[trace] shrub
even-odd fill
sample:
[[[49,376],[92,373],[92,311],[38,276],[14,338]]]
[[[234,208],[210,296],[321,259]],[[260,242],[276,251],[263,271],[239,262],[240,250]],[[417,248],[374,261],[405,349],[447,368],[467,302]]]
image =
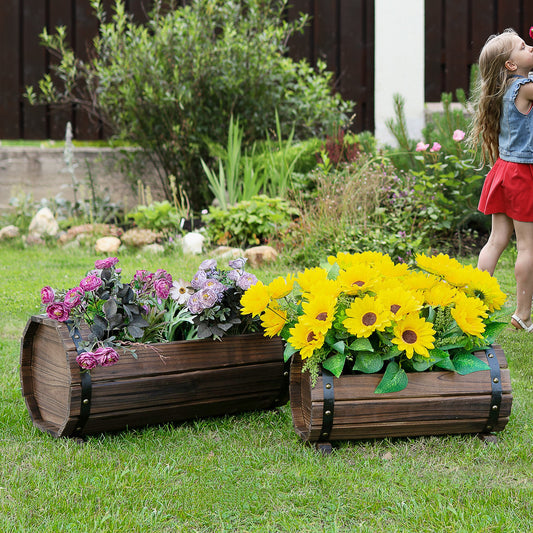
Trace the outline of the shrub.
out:
[[[198,208],[209,196],[199,159],[208,157],[208,140],[224,145],[231,113],[240,119],[245,144],[263,137],[267,131],[274,130],[277,111],[286,137],[293,126],[296,138],[324,134],[347,122],[347,111],[353,106],[331,92],[332,75],[320,63],[317,72],[305,62],[296,62],[286,56],[288,36],[305,25],[305,16],[290,24],[282,17],[288,0],[246,0],[239,2],[220,0],[192,0],[188,5],[164,12],[157,1],[145,25],[134,23],[125,11],[124,2],[115,0],[113,17],[109,19],[100,0],[91,0],[99,25],[99,33],[94,42],[90,59],[83,63],[66,43],[66,28],[60,26],[53,35],[43,30],[41,37],[42,43],[61,60],[53,69],[57,82],[47,73],[40,82],[38,91],[28,87],[26,95],[31,102],[75,104],[84,108],[108,125],[116,136],[140,145],[160,172],[161,183],[169,202],[172,198],[167,176],[174,175],[190,196],[193,207]]]

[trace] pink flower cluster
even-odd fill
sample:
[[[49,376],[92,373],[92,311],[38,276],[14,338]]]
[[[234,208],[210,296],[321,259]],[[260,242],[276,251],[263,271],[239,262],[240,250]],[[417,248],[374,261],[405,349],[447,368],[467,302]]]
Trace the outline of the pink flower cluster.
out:
[[[173,284],[172,276],[165,269],[158,269],[154,274],[146,270],[137,270],[133,278],[131,285],[139,297],[155,297],[161,300],[164,300],[168,298]]]
[[[459,142],[463,140],[465,136],[465,132],[461,130],[457,129],[453,133],[452,137],[455,142]],[[419,152],[427,151],[430,145],[422,142],[418,142],[416,147],[416,151]],[[430,147],[430,152],[439,152],[442,147],[438,142],[434,142],[431,148]]]
[[[110,347],[99,347],[93,352],[83,352],[78,355],[76,359],[77,363],[82,369],[89,370],[98,366],[110,366],[116,363],[120,357],[117,351]]]

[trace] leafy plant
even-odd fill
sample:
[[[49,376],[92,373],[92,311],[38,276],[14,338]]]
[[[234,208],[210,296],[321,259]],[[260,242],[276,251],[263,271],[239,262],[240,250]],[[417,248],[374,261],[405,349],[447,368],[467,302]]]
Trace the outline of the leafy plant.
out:
[[[213,243],[242,247],[264,243],[279,233],[284,231],[288,228],[293,216],[297,215],[297,210],[291,206],[289,202],[280,198],[270,198],[265,195],[258,195],[247,201],[243,201],[231,206],[226,210],[216,207],[211,207],[208,213],[201,218],[207,223],[206,230]]]
[[[298,63],[286,56],[288,38],[295,32],[302,29],[306,21],[305,16],[289,24],[284,15],[288,0],[247,0],[243,2],[228,2],[221,0],[194,0],[181,7],[166,10],[156,1],[146,24],[136,24],[126,12],[124,1],[116,0],[112,17],[106,13],[101,0],[90,0],[98,22],[99,32],[93,43],[90,60],[81,61],[69,45],[65,27],[58,27],[53,35],[43,30],[40,41],[59,61],[40,81],[37,89],[28,86],[26,95],[31,103],[75,104],[85,109],[108,126],[115,136],[140,146],[158,170],[162,187],[169,202],[171,195],[168,177],[173,174],[187,192],[195,209],[201,208],[209,196],[206,181],[197,178],[202,175],[201,159],[207,159],[209,142],[224,145],[230,116],[239,117],[244,134],[243,143],[247,146],[275,126],[276,110],[285,136],[294,124],[295,136],[304,137],[346,124],[348,111],[353,105],[330,92],[332,78],[322,63],[316,71],[305,62]]]
[[[128,213],[127,217],[133,220],[136,226],[140,228],[148,229],[165,234],[174,234],[180,230],[182,218],[175,207],[165,199],[164,201],[155,201],[148,205],[140,205],[136,207],[135,211]]]

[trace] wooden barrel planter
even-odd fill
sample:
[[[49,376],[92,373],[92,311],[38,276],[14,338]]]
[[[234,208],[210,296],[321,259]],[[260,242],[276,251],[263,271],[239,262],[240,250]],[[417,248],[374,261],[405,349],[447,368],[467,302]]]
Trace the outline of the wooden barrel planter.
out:
[[[489,433],[503,430],[509,419],[512,403],[511,384],[508,366],[503,350],[496,345],[485,351],[474,352],[477,357],[488,362],[491,369],[476,372],[463,376],[450,371],[433,371],[409,373],[408,386],[404,390],[393,393],[378,394],[374,392],[382,376],[378,374],[365,374],[343,375],[338,379],[326,372],[322,372],[313,388],[309,372],[302,372],[302,362],[299,356],[293,356],[290,373],[290,395],[293,424],[298,435],[305,441],[317,443],[323,442],[391,437],[469,433]]]
[[[261,334],[255,334],[225,337],[221,341],[198,340],[136,345],[137,358],[125,352],[114,366],[96,367],[89,372],[81,372],[76,360],[77,349],[66,325],[40,315],[31,317],[26,326],[21,343],[20,371],[23,396],[33,422],[36,427],[57,437],[75,437],[136,427],[271,408],[283,405],[288,401],[288,370],[283,361],[283,344],[280,338],[267,339]],[[81,334],[84,338],[89,331],[82,329]]]

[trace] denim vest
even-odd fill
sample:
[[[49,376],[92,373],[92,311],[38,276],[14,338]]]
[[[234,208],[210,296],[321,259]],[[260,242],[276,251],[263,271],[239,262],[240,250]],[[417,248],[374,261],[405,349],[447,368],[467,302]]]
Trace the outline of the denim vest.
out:
[[[519,77],[515,80],[504,94],[502,106],[502,114],[500,120],[499,149],[499,155],[501,159],[511,162],[533,164],[533,110],[526,115],[518,111],[515,106],[515,100],[519,90],[522,85],[533,81],[528,78]]]

